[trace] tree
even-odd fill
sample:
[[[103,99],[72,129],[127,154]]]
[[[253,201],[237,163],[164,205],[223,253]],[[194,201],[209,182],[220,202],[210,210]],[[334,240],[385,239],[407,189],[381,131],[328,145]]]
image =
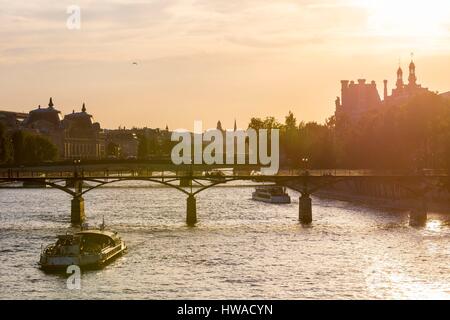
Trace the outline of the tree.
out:
[[[0,124],[0,163],[6,163],[11,161],[12,159],[12,149],[11,140],[9,135],[6,131],[6,130],[5,126],[1,123]]]
[[[434,93],[429,93],[417,96],[403,104],[380,109],[366,114],[358,121],[345,121],[341,118],[336,129],[336,137],[339,148],[337,152],[340,165],[347,168],[371,168],[394,169],[441,168],[448,166],[450,145],[448,136],[450,131],[450,102]]]
[[[263,121],[259,118],[252,117],[248,126],[248,128],[251,128],[255,130],[258,130],[263,128]]]
[[[139,137],[138,150],[138,158],[140,159],[144,159],[148,157],[149,153],[149,143],[147,137],[143,134]]]
[[[249,123],[248,127],[256,130],[265,129],[280,129],[284,126],[278,122],[274,117],[270,116],[271,117],[267,117],[263,120],[260,118],[254,118],[256,117],[251,118],[250,123]]]
[[[13,155],[14,163],[18,164],[29,163],[37,163],[45,161],[52,161],[56,159],[58,154],[58,150],[56,146],[47,138],[43,136],[38,135],[34,135],[27,132],[20,130],[18,130],[13,133],[12,137]]]
[[[25,161],[29,163],[37,163],[45,161],[53,161],[57,158],[58,151],[56,147],[50,140],[45,137],[38,135],[29,135],[25,137],[24,141],[25,157]]]
[[[283,125],[276,120],[275,117],[269,116],[271,117],[266,117],[263,122],[263,129],[279,129],[283,128]]]
[[[300,152],[300,147],[299,130],[297,126],[297,121],[292,112],[290,110],[288,114],[285,118],[285,124],[282,129],[280,137],[280,148],[284,157],[284,161],[291,166],[295,166],[298,161],[299,156]]]
[[[297,127],[297,123],[296,125],[297,120],[296,119],[291,111],[290,110],[288,114],[285,118],[285,126],[286,130],[295,130]]]
[[[25,132],[21,130],[16,130],[12,135],[13,156],[13,160],[15,164],[22,164],[24,161],[25,152],[24,147],[24,140]]]
[[[113,142],[111,142],[107,144],[106,149],[106,155],[109,156],[119,157],[120,146],[117,144]]]

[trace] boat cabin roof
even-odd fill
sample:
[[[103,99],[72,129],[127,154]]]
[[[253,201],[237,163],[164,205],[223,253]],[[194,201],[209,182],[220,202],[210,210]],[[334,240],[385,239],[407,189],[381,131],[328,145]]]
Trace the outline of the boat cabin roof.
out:
[[[274,185],[264,185],[262,186],[257,186],[256,189],[261,190],[278,190],[285,189],[285,187],[284,186]]]
[[[62,240],[67,239],[72,239],[76,236],[72,234],[65,234],[63,235],[57,235],[57,238]]]
[[[84,230],[76,233],[76,235],[81,235],[81,236],[85,235],[104,236],[108,237],[112,239],[116,239],[117,238],[117,234],[116,232],[101,230],[97,230],[94,229],[90,230]]]

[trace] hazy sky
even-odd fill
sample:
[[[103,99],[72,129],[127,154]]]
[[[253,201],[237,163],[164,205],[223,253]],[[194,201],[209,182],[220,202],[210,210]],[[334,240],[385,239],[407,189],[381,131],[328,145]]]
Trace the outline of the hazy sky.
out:
[[[232,128],[234,117],[243,128],[251,116],[273,115],[281,119],[291,109],[299,119],[322,121],[334,112],[334,99],[340,92],[340,80],[363,78],[376,81],[381,94],[382,79],[388,79],[391,89],[395,82],[395,73],[400,59],[402,66],[407,69],[411,51],[415,53],[419,83],[433,90],[444,92],[450,90],[450,0],[360,0],[265,0],[155,0],[151,1],[125,0],[35,0],[0,0],[0,110],[30,111],[39,104],[46,105],[51,95],[58,109],[65,113],[81,108],[82,102],[86,102],[87,109],[103,127],[132,126],[183,128],[192,129],[194,120],[203,120],[206,127],[212,127],[219,118],[225,127]],[[74,4],[81,6],[81,30],[70,30],[66,28],[67,7]]]

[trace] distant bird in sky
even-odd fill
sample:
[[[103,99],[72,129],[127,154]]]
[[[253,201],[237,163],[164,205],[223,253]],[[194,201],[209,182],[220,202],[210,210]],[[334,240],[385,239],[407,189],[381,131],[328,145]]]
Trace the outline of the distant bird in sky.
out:
[[[134,65],[138,65],[138,63],[136,62],[131,63]]]

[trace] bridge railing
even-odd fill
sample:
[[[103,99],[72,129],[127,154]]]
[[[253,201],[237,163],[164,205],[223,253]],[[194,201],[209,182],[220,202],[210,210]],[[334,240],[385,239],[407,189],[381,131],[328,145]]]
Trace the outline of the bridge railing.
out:
[[[194,176],[199,177],[204,175],[205,171],[199,170],[188,171],[184,170],[176,171],[172,169],[166,171],[156,170],[149,168],[127,168],[110,170],[106,168],[103,169],[84,167],[76,170],[49,170],[49,167],[45,170],[31,170],[27,168],[0,170],[0,178],[7,179],[45,178],[52,179],[70,179],[76,177],[83,177],[87,178],[91,177],[102,178],[127,177],[152,177],[156,176],[179,177]],[[283,169],[279,171],[278,176],[324,176],[347,177],[357,176],[362,177],[366,176],[369,177],[377,176],[381,177],[410,176],[449,176],[448,169],[426,169],[413,171],[407,170],[396,170],[348,169],[312,169],[308,170],[300,169]],[[228,172],[224,171],[224,175],[229,176],[241,176],[245,175],[249,176],[252,174],[235,174],[235,172]]]

